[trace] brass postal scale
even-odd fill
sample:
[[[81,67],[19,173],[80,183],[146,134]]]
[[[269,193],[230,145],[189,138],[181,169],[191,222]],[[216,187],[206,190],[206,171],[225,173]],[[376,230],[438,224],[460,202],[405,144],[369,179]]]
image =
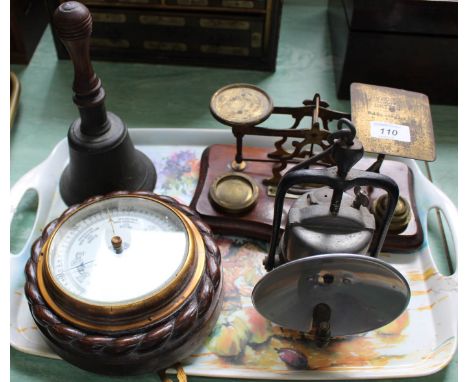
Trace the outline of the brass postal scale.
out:
[[[68,362],[90,371],[113,375],[134,374],[164,369],[192,354],[211,331],[221,310],[223,282],[221,256],[210,227],[217,233],[259,238],[271,242],[263,265],[267,272],[252,291],[252,302],[259,313],[279,326],[313,335],[320,346],[326,346],[333,337],[366,332],[390,323],[404,311],[410,298],[409,284],[397,269],[377,258],[381,251],[407,252],[421,245],[423,239],[412,187],[412,173],[403,163],[385,159],[385,155],[435,160],[434,142],[428,98],[421,94],[362,84],[352,84],[352,115],[334,110],[317,94],[298,107],[275,107],[270,97],[256,86],[244,84],[229,85],[214,93],[209,107],[216,119],[232,128],[234,144],[209,146],[202,155],[199,181],[190,208],[169,197],[153,194],[157,171],[145,155],[134,149],[124,122],[104,108],[104,90],[89,61],[90,13],[80,2],[62,3],[54,15],[54,24],[71,57],[75,68],[74,99],[81,116],[71,125],[68,136],[70,161],[61,176],[60,191],[63,201],[70,206],[62,215],[48,224],[33,245],[26,269],[25,293],[33,319],[49,345]],[[243,139],[250,134],[273,138],[272,148],[245,147]],[[264,127],[271,115],[291,116],[292,125],[281,129]],[[375,153],[377,157],[364,157],[364,152]]]
[[[407,91],[356,83],[351,85],[351,115],[334,110],[318,94],[298,107],[276,107],[267,93],[255,86],[244,84],[229,85],[220,89],[211,97],[210,110],[217,120],[232,128],[235,145],[214,145],[207,148],[202,156],[199,182],[191,205],[217,233],[232,234],[269,240],[272,228],[274,199],[277,187],[283,174],[293,166],[330,148],[331,127],[342,118],[350,118],[356,129],[356,133],[366,152],[378,154],[376,158],[364,157],[356,164],[356,168],[386,175],[395,180],[400,190],[400,196],[390,229],[383,246],[384,251],[411,251],[420,246],[423,240],[421,225],[417,216],[412,184],[412,174],[405,164],[388,159],[384,160],[386,155],[432,161],[436,158],[429,102],[425,95]],[[369,199],[370,207],[377,219],[381,218],[386,202],[381,190],[367,187],[365,191]],[[272,148],[244,147],[243,138],[250,135],[263,136],[272,139]],[[289,209],[296,198],[313,185],[301,185],[289,191],[284,204],[285,212]],[[265,126],[270,118],[278,115],[290,117],[291,121],[287,128],[270,128]],[[330,155],[325,155],[311,167],[316,168],[327,168],[335,164]],[[281,226],[283,230],[286,222],[284,218]]]

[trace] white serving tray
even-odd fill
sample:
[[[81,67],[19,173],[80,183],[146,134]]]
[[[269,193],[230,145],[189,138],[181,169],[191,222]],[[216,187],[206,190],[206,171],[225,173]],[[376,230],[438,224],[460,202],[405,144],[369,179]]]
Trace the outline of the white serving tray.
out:
[[[382,253],[380,257],[400,270],[410,283],[412,297],[406,312],[390,327],[361,336],[355,336],[333,345],[327,350],[316,349],[311,344],[286,338],[273,331],[259,342],[253,325],[241,333],[234,331],[228,336],[240,336],[236,344],[242,343],[244,347],[240,353],[234,357],[226,356],[221,344],[233,338],[222,338],[224,328],[232,328],[233,320],[249,322],[252,317],[252,307],[248,298],[242,297],[239,311],[223,311],[217,325],[218,329],[207,341],[206,345],[183,364],[187,374],[214,377],[311,380],[326,379],[353,379],[413,377],[435,373],[449,363],[457,347],[457,272],[448,277],[443,275],[437,270],[427,239],[427,216],[430,209],[439,208],[445,216],[454,242],[453,264],[456,264],[457,234],[457,211],[453,204],[440,190],[427,180],[413,160],[391,158],[407,164],[413,172],[416,202],[425,237],[423,247],[411,254]],[[13,347],[23,352],[45,357],[59,358],[44,342],[30,314],[23,292],[24,277],[23,269],[28,257],[31,244],[48,222],[56,217],[66,208],[58,192],[58,179],[68,160],[68,144],[63,140],[55,148],[46,160],[23,176],[11,189],[10,202],[10,225],[21,200],[26,191],[32,189],[38,192],[39,202],[35,221],[30,235],[21,251],[14,255],[10,253],[10,342]],[[155,162],[158,172],[157,193],[164,193],[175,197],[186,204],[190,202],[196,183],[196,176],[190,184],[178,182],[177,189],[171,189],[171,180],[167,180],[168,172],[160,169],[163,157],[175,152],[189,152],[199,159],[204,148],[209,145],[219,143],[235,143],[230,130],[186,129],[131,129],[130,134],[135,145]],[[309,358],[309,370],[293,370],[274,354],[286,346],[302,352]],[[258,272],[263,272],[260,261],[265,253],[254,244],[240,241],[238,259],[251,247],[249,258],[258,259]],[[271,139],[263,137],[246,137],[244,144],[254,146],[271,146]],[[246,280],[244,276],[235,280],[236,286],[248,291],[253,285],[241,285]],[[237,241],[227,238],[222,246],[231,245]],[[271,325],[262,321],[262,329],[272,330]],[[225,267],[232,263],[227,255],[223,260]]]

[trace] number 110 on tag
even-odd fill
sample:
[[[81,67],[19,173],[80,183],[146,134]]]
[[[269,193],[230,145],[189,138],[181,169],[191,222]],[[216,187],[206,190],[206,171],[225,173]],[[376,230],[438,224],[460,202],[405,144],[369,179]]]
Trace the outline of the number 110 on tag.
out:
[[[408,126],[386,123],[387,122],[371,121],[371,136],[375,138],[392,140],[406,142],[411,142],[410,131]]]

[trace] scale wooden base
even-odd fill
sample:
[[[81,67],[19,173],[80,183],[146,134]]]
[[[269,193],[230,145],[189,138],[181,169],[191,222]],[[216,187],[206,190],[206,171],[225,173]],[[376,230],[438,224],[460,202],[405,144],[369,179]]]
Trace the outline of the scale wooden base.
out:
[[[274,208],[274,196],[268,196],[268,187],[261,182],[271,176],[272,163],[264,162],[248,162],[246,168],[241,173],[247,175],[253,179],[258,187],[258,200],[253,209],[242,214],[229,214],[216,210],[209,197],[210,188],[215,179],[224,174],[230,172],[235,173],[231,167],[231,163],[236,153],[236,145],[213,145],[204,150],[201,160],[199,181],[190,206],[197,211],[216,233],[222,234],[243,236],[265,240],[270,240]],[[398,234],[389,232],[385,241],[383,251],[410,252],[418,248],[423,242],[423,235],[420,221],[417,213],[413,189],[413,175],[410,169],[403,163],[390,160],[384,160],[379,172],[394,179],[400,188],[400,195],[409,202],[411,209],[411,219],[406,229]],[[249,158],[260,159],[267,159],[267,153],[272,149],[256,147],[243,147],[244,155]],[[376,160],[372,158],[364,158],[356,165],[357,169],[365,170]],[[381,196],[384,192],[378,189],[368,190],[370,205]],[[284,210],[288,211],[294,199],[285,199]],[[283,230],[285,221],[281,223]]]

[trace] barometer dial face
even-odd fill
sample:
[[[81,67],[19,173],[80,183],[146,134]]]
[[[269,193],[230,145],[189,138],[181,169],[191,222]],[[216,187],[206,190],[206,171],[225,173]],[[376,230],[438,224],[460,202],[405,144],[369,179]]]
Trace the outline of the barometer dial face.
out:
[[[48,251],[47,264],[51,277],[60,289],[72,298],[94,305],[109,305],[130,304],[141,300],[161,290],[174,279],[185,263],[189,250],[189,237],[186,227],[177,214],[163,204],[139,197],[118,197],[101,200],[87,205],[77,211],[61,224],[53,237]]]

